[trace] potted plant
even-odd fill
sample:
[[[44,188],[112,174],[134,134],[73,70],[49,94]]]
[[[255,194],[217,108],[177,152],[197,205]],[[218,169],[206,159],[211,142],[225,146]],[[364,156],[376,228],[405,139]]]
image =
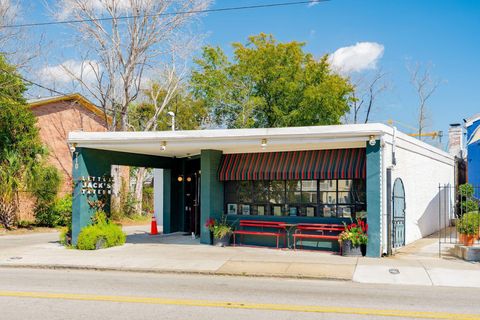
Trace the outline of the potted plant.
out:
[[[474,224],[477,228],[476,237],[478,239],[480,239],[480,213],[475,211],[474,212],[470,212],[466,213],[462,216],[462,219],[469,222]]]
[[[474,242],[477,237],[479,230],[479,225],[478,220],[470,215],[466,214],[460,220],[456,225],[457,231],[459,234],[459,240],[463,245],[468,246],[472,246]]]
[[[213,244],[217,246],[221,246],[222,247],[230,245],[230,239],[232,232],[232,228],[228,224],[224,218],[221,222],[212,218],[207,221],[206,227],[210,230],[211,236],[211,240],[213,237]]]
[[[361,219],[357,219],[356,222],[357,223],[353,222],[348,225],[345,224],[345,230],[340,234],[339,239],[340,245],[342,249],[342,255],[345,256],[366,256],[366,246],[368,242],[368,237],[367,233],[368,229],[368,225],[365,221]]]
[[[205,224],[205,225],[209,231],[210,235],[210,245],[213,245],[214,238],[213,233],[214,228],[215,224],[215,219],[213,218],[209,218]]]

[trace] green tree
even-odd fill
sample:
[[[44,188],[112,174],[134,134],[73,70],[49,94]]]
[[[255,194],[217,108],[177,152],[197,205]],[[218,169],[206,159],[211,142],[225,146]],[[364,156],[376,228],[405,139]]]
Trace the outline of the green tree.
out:
[[[286,43],[277,42],[272,35],[261,34],[250,37],[245,45],[240,43],[233,43],[233,58],[231,62],[221,48],[208,46],[203,48],[202,57],[195,60],[197,68],[192,72],[191,81],[192,91],[195,98],[203,100],[215,124],[231,128],[252,127],[272,127],[339,124],[342,116],[348,111],[354,88],[347,79],[333,72],[328,64],[326,55],[317,60],[311,54],[304,52],[304,43],[294,41]]]
[[[18,75],[14,67],[8,64],[4,57],[0,54],[0,222],[7,228],[12,227],[16,220],[18,205],[18,192],[33,190],[41,191],[35,185],[41,182],[50,187],[52,186],[43,178],[47,169],[54,177],[59,175],[50,171],[57,169],[47,167],[44,160],[47,153],[40,140],[35,117],[27,105],[23,94],[26,90],[26,86]],[[39,194],[40,199],[43,194]]]
[[[190,93],[180,90],[178,90],[158,116],[156,124],[151,128],[155,130],[171,130],[171,118],[166,114],[170,111],[175,113],[177,130],[192,130],[200,128],[202,124],[207,116],[207,111],[202,100],[196,100]],[[129,112],[129,122],[134,130],[145,130],[146,125],[154,116],[156,108],[153,102],[148,99],[138,104],[131,104]],[[161,92],[158,96],[158,104],[161,104],[166,94],[165,92]],[[151,97],[148,94],[146,96]]]

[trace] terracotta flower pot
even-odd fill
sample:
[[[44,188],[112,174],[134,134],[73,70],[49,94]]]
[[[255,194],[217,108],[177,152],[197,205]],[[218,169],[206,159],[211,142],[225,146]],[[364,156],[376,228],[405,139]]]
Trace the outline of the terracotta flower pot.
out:
[[[458,236],[458,242],[462,244],[466,241],[465,240],[466,235],[461,233],[459,233]]]
[[[464,239],[463,244],[466,246],[472,246],[474,244],[476,237],[476,235],[464,235],[463,241]]]

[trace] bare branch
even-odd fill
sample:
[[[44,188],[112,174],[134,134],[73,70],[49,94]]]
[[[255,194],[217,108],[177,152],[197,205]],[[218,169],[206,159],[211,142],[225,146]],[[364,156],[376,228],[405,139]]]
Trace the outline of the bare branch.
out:
[[[351,110],[353,118],[353,123],[360,123],[358,122],[368,123],[370,119],[370,116],[374,108],[377,98],[390,87],[387,81],[388,73],[385,72],[381,69],[376,69],[374,73],[364,73],[357,76],[352,82],[355,88],[355,90],[352,101]],[[364,119],[360,121],[361,113],[365,113]]]
[[[417,120],[418,138],[422,141],[422,134],[427,126],[428,116],[427,102],[433,94],[437,89],[441,83],[441,79],[433,77],[431,73],[432,65],[430,64],[423,65],[418,62],[414,64],[407,64],[407,69],[410,75],[410,81],[416,92],[418,99],[418,113]]]

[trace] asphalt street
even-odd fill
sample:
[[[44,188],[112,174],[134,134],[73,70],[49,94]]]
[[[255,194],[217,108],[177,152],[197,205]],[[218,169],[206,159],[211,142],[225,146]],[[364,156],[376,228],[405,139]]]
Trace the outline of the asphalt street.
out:
[[[479,304],[480,290],[464,288],[426,287],[390,285],[371,285],[340,281],[330,281],[260,278],[136,273],[0,268],[0,319],[195,319],[332,319],[480,319],[480,308]]]

